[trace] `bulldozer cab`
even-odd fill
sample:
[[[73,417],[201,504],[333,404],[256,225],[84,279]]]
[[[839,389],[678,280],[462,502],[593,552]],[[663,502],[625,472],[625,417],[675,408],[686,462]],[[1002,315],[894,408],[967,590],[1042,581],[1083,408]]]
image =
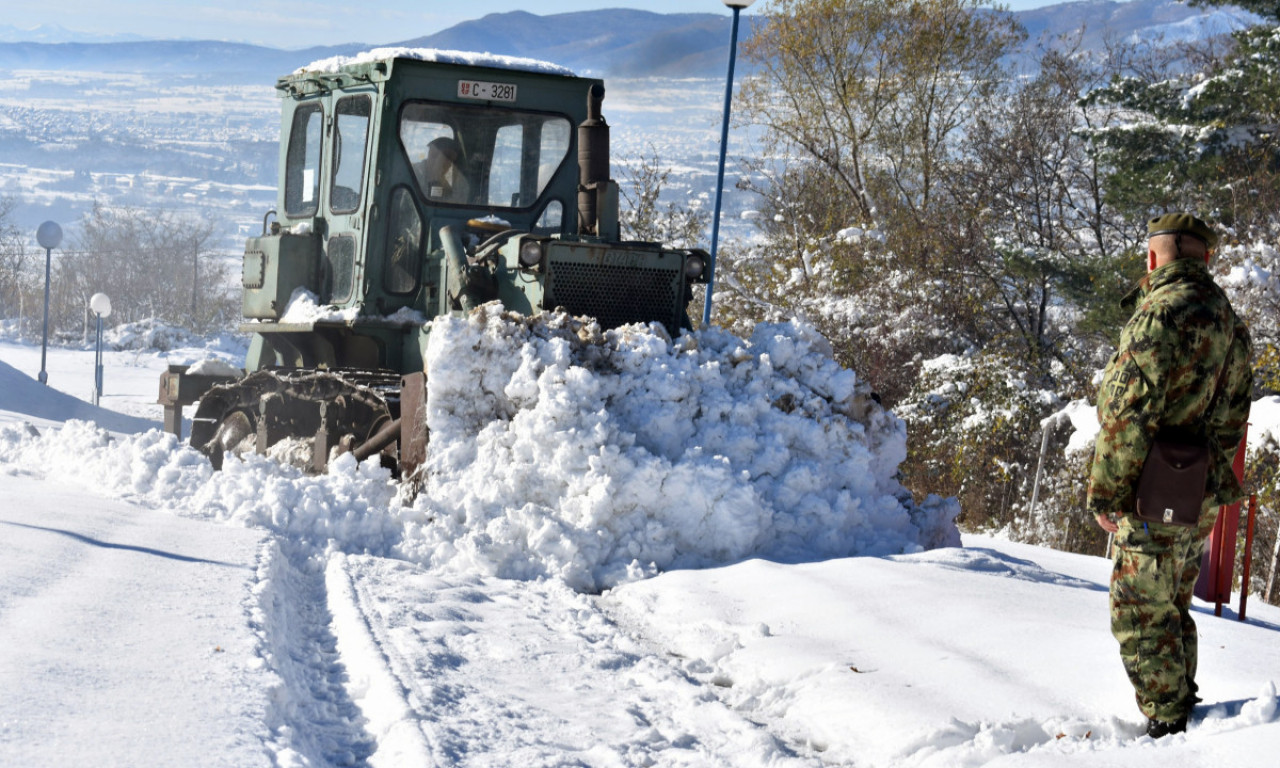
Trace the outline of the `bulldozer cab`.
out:
[[[454,223],[471,239],[507,228],[543,234],[568,234],[577,175],[570,155],[574,126],[584,118],[585,95],[593,81],[564,75],[492,69],[395,58],[385,61],[346,66],[334,73],[300,72],[282,79],[278,86],[284,96],[280,227],[287,233],[314,233],[320,253],[315,292],[321,304],[343,307],[362,306],[384,315],[408,307],[430,317],[446,310],[430,254],[440,252],[439,228]],[[270,319],[270,307],[257,306],[255,316]]]

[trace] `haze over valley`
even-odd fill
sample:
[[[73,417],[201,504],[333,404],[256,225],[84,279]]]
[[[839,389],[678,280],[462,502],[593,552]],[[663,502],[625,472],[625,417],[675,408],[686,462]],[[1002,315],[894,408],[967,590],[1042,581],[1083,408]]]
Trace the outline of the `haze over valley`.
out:
[[[245,237],[260,231],[264,214],[274,207],[280,108],[273,86],[276,78],[313,60],[386,44],[485,51],[549,60],[607,80],[605,115],[613,128],[613,175],[626,184],[625,166],[649,155],[673,169],[666,193],[707,202],[713,190],[727,38],[727,16],[714,14],[659,14],[617,9],[544,16],[521,13],[496,14],[422,38],[291,51],[225,42],[161,41],[79,42],[63,29],[63,43],[23,41],[22,31],[0,26],[0,197],[15,198],[14,224],[32,233],[42,220],[58,220],[74,236],[75,224],[94,204],[168,210],[214,221],[218,248],[238,253]],[[1086,42],[1100,40],[1102,27],[1117,35],[1172,38],[1224,32],[1243,23],[1244,13],[1204,12],[1166,0],[1137,0],[1133,3],[1091,2],[1063,4],[1017,14],[1033,35],[1090,25]],[[750,194],[733,189],[732,158],[726,194],[726,226],[754,203]],[[731,135],[730,156],[750,153],[750,136],[739,130]]]

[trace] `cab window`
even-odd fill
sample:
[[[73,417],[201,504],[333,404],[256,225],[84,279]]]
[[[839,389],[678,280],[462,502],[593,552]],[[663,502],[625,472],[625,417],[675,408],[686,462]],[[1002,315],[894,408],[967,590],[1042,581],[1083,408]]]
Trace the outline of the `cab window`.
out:
[[[351,213],[359,208],[362,188],[366,147],[370,119],[371,101],[366,95],[342,98],[335,109],[335,127],[333,139],[333,173],[330,190],[330,209],[336,213]]]
[[[413,293],[417,289],[421,267],[423,232],[423,223],[412,194],[407,187],[397,187],[391,197],[390,213],[388,217],[388,243],[387,266],[384,272],[384,287],[389,293],[400,295]]]
[[[400,144],[413,169],[415,181],[422,196],[429,202],[499,209],[528,209],[534,207],[569,153],[572,124],[565,116],[480,106],[413,102],[402,110],[399,126]]]
[[[301,105],[295,110],[291,125],[286,160],[285,189],[285,213],[293,217],[314,215],[317,211],[320,186],[320,164],[323,118],[323,111],[318,101]]]

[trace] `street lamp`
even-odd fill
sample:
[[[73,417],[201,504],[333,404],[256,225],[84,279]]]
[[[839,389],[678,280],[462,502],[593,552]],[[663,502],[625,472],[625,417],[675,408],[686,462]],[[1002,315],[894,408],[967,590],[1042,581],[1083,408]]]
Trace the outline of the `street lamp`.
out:
[[[102,293],[95,293],[90,300],[90,307],[97,317],[96,349],[95,356],[95,385],[93,397],[93,405],[98,405],[102,396],[103,382],[103,355],[102,351],[103,319],[111,314],[112,309],[109,297]]]
[[[712,232],[707,285],[702,326],[710,327],[713,289],[725,169],[733,83],[740,12],[752,4],[755,0],[721,0],[733,13],[731,39],[723,114],[716,192],[712,224]]]
[[[62,231],[60,226],[52,221],[46,221],[39,226],[37,233],[37,240],[40,246],[46,248],[46,262],[44,296],[44,307],[42,341],[41,369],[38,376],[39,382],[47,385],[48,376],[46,366],[50,290],[51,250],[59,246],[62,239]]]

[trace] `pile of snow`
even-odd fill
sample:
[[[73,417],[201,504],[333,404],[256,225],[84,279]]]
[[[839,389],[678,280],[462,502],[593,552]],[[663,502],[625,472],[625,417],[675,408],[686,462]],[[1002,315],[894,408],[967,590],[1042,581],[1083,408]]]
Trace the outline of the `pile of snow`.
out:
[[[890,555],[959,544],[955,499],[915,502],[894,476],[906,453],[904,424],[873,401],[866,383],[834,362],[828,343],[810,327],[796,324],[760,326],[748,342],[716,328],[671,340],[661,326],[632,326],[608,332],[558,313],[532,319],[506,314],[494,303],[462,319],[435,320],[428,350],[430,443],[425,481],[412,503],[376,461],[359,465],[348,455],[331,462],[328,474],[315,477],[256,455],[228,461],[215,473],[202,455],[157,431],[114,438],[82,421],[35,435],[20,425],[0,426],[0,471],[70,478],[117,496],[137,498],[193,516],[267,528],[321,548],[396,557],[443,569],[523,579],[554,577],[579,590],[595,591],[666,570],[730,563],[758,556],[792,563],[850,555]]]
[[[205,339],[186,329],[168,324],[154,318],[122,324],[104,329],[103,334],[104,345],[114,350],[145,350],[168,351],[183,347],[197,346],[205,344]]]
[[[718,329],[683,335],[673,343],[660,326],[629,326],[606,333],[559,313],[526,318],[505,313],[494,303],[464,318],[435,320],[428,349],[428,420],[431,431],[425,486],[418,508],[430,516],[409,530],[402,548],[411,559],[510,578],[553,576],[585,591],[603,588],[661,570],[734,562],[755,556],[796,562],[857,554],[886,555],[959,544],[956,501],[933,498],[918,506],[894,476],[906,453],[905,425],[871,399],[868,385],[833,360],[829,344],[813,328],[798,324],[760,325],[748,342]]]
[[[399,47],[382,47],[359,53],[353,56],[337,56],[315,61],[296,70],[295,74],[312,72],[327,73],[336,73],[346,66],[371,63],[399,58],[431,62],[569,76],[575,76],[573,71],[553,63],[528,58],[477,52]]]

